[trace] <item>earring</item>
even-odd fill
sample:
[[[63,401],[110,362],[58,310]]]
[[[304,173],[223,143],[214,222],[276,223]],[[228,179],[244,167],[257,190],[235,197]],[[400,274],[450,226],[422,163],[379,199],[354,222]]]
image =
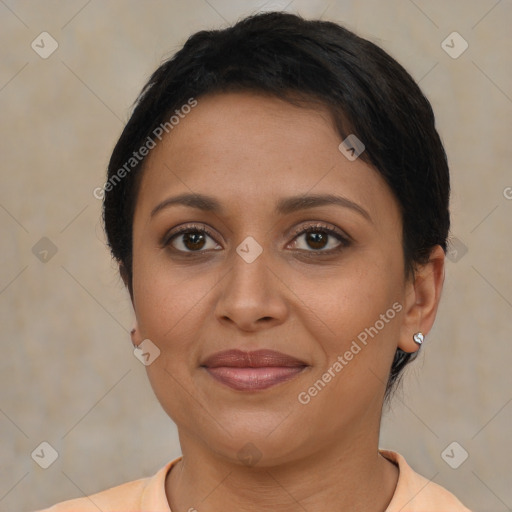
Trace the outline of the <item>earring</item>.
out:
[[[424,339],[424,335],[420,332],[413,334],[413,339],[415,343],[417,343],[420,347],[423,342]]]

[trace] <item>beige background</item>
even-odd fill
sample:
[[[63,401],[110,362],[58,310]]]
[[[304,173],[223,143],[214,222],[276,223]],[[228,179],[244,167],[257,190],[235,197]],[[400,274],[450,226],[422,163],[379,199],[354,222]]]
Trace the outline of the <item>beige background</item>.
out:
[[[285,8],[305,16],[336,20],[385,48],[411,72],[431,100],[451,164],[453,233],[458,251],[447,264],[447,276],[440,314],[419,358],[408,373],[402,393],[397,395],[384,420],[381,445],[402,452],[417,471],[450,489],[475,511],[496,512],[512,509],[511,462],[512,388],[511,384],[512,246],[511,235],[512,204],[511,143],[512,84],[511,45],[512,1],[399,0],[300,0],[279,2],[218,0],[158,1],[1,1],[0,6],[0,159],[1,163],[0,216],[1,255],[0,286],[2,353],[0,360],[0,511],[26,511],[99,490],[152,473],[180,452],[174,425],[161,410],[147,382],[144,368],[133,355],[128,333],[133,319],[129,300],[106,249],[100,219],[100,202],[92,196],[93,189],[102,184],[109,155],[142,85],[161,60],[177,50],[189,34],[200,29],[221,27],[253,11]],[[39,468],[30,454],[44,440],[57,450],[59,457],[48,469]],[[31,43],[43,31],[49,32],[60,46],[48,59],[42,59],[31,47]],[[458,31],[470,46],[458,59],[451,58],[440,45],[451,32]],[[440,454],[455,440],[470,454],[458,470],[449,467]],[[32,247],[43,237],[48,237],[58,250],[45,264],[36,257]]]

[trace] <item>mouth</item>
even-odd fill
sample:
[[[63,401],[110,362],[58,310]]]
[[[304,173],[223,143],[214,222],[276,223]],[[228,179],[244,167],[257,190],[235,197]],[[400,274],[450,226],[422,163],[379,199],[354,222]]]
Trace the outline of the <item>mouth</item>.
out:
[[[242,391],[253,391],[262,390],[290,380],[299,375],[308,365],[303,361],[283,353],[263,349],[255,351],[247,352],[239,350],[230,350],[214,354],[206,359],[201,365],[214,379],[231,388]]]

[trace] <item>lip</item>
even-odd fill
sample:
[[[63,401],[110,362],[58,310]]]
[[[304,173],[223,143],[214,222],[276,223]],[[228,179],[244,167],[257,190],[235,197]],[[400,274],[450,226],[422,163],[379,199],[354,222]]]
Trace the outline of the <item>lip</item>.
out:
[[[234,389],[244,391],[251,391],[262,390],[292,379],[302,372],[308,365],[303,361],[283,353],[271,350],[263,349],[254,351],[230,350],[216,353],[206,359],[201,365],[216,380]]]

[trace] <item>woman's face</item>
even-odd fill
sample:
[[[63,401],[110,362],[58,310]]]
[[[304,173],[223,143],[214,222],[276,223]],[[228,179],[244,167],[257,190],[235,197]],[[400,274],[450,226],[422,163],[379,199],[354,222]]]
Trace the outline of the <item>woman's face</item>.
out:
[[[181,439],[233,460],[249,457],[261,465],[283,462],[378,433],[382,401],[390,368],[402,331],[410,284],[405,281],[402,248],[402,224],[397,202],[380,175],[360,159],[350,161],[338,148],[341,141],[325,109],[299,108],[274,98],[246,93],[232,93],[199,98],[198,103],[149,155],[138,194],[133,227],[133,295],[138,341],[149,339],[161,353],[147,368],[151,384],[162,406],[178,427]],[[325,201],[326,196],[339,199],[338,203]],[[277,351],[287,358],[271,353],[253,351]],[[213,357],[221,351],[239,351]],[[186,195],[177,203],[169,200]]]

